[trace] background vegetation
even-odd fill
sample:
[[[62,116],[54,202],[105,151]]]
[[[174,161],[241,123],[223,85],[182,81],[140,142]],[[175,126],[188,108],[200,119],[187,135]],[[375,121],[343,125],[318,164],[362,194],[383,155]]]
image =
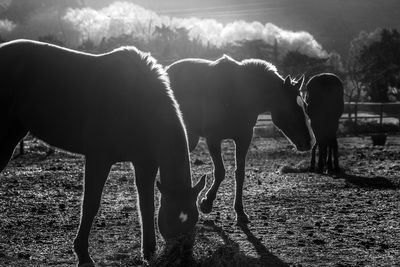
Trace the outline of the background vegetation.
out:
[[[162,16],[135,5],[131,13],[137,12],[130,18],[112,18],[116,10],[108,11],[107,18],[87,7],[84,0],[5,0],[0,5],[0,41],[33,36],[38,40],[93,53],[102,53],[123,45],[133,45],[144,51],[148,51],[163,64],[167,65],[181,58],[194,57],[215,59],[224,54],[228,54],[238,60],[246,58],[262,58],[276,65],[282,75],[300,76],[304,73],[307,78],[319,72],[333,72],[340,76],[346,84],[345,101],[357,101],[387,102],[399,100],[400,76],[400,32],[396,29],[379,28],[371,32],[362,31],[350,42],[348,54],[344,59],[336,51],[325,52],[313,38],[296,40],[291,44],[273,36],[267,40],[263,37],[251,36],[244,30],[242,38],[236,37],[229,41],[214,41],[218,37],[213,36],[212,27],[222,27],[214,21],[209,24],[209,36],[194,35],[192,29],[180,21]],[[251,25],[240,21],[234,25],[238,31],[243,27],[272,27],[271,25]],[[125,5],[119,3],[119,9],[127,9],[118,13],[128,15],[133,4]],[[273,27],[270,31],[280,31]],[[105,24],[104,19],[110,20]],[[199,21],[192,21],[195,25]]]

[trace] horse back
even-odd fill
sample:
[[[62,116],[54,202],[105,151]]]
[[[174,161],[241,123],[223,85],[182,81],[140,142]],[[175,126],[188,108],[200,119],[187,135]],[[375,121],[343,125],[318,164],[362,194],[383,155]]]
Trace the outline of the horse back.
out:
[[[137,156],[155,153],[157,145],[154,141],[159,139],[156,134],[168,131],[167,126],[180,127],[176,108],[167,90],[167,80],[146,61],[145,56],[132,49],[122,49],[102,55],[92,55],[38,42],[22,41],[8,44],[0,48],[0,62],[6,62],[12,78],[8,82],[13,104],[13,112],[31,133],[50,144],[72,152],[86,154],[101,150],[122,160],[133,160],[132,152],[136,151]],[[170,125],[162,120],[174,121]]]
[[[239,67],[235,62],[224,60],[212,61],[196,59],[189,59],[176,62],[167,68],[171,83],[171,87],[174,92],[182,111],[185,123],[189,131],[193,131],[202,136],[212,135],[227,138],[233,138],[236,132],[245,127],[237,127],[241,120],[251,127],[254,122],[248,118],[249,104],[245,101],[246,95],[242,94],[245,87],[240,83],[239,72]],[[258,114],[251,114],[256,120]]]
[[[325,115],[339,119],[343,112],[344,108],[343,91],[344,91],[343,87],[342,82],[336,75],[328,73],[324,73],[315,76],[311,78],[307,84],[307,96],[306,101],[308,105],[307,109],[311,116],[315,117],[318,112],[327,114]],[[317,110],[314,113],[313,110]]]

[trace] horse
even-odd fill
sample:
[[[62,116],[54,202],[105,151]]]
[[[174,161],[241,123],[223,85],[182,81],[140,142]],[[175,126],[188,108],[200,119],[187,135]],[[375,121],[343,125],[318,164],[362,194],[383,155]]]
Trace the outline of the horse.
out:
[[[0,45],[0,71],[2,78],[0,93],[0,119],[2,126],[0,133],[0,171],[6,167],[16,145],[28,132],[51,145],[65,150],[85,156],[84,185],[83,200],[79,228],[74,241],[74,249],[80,266],[93,266],[94,262],[88,252],[88,240],[91,227],[100,205],[102,191],[112,164],[122,161],[130,161],[134,166],[142,235],[141,242],[142,257],[147,260],[154,256],[156,245],[154,213],[154,185],[157,172],[160,170],[160,180],[156,183],[161,195],[158,213],[158,227],[162,237],[167,241],[185,235],[194,235],[195,225],[198,221],[197,196],[205,185],[205,175],[192,187],[192,183],[187,136],[179,107],[170,88],[169,79],[165,71],[150,54],[144,53],[133,47],[122,47],[103,54],[89,54],[45,43],[27,40],[17,40]]]
[[[205,214],[210,213],[219,187],[225,176],[225,169],[221,154],[221,141],[225,139],[232,139],[236,146],[236,166],[235,175],[236,185],[234,205],[237,224],[249,223],[249,218],[243,208],[242,195],[245,173],[245,159],[253,134],[253,130],[259,114],[270,110],[273,123],[280,129],[299,151],[305,151],[311,149],[312,138],[311,130],[308,124],[308,119],[304,109],[304,103],[299,93],[304,80],[304,76],[297,81],[292,80],[289,75],[285,79],[279,75],[275,66],[266,61],[258,59],[249,59],[239,62],[226,55],[214,61],[202,59],[185,59],[177,61],[166,67],[170,80],[172,89],[180,106],[188,133],[190,152],[196,147],[200,136],[205,138],[214,166],[214,180],[212,186],[201,201],[200,210]]]
[[[344,108],[343,91],[342,81],[335,75],[331,73],[321,73],[310,78],[306,85],[306,89],[304,93],[306,105],[306,111],[311,121],[311,126],[316,138],[316,143],[312,149],[310,167],[310,171],[315,171],[315,158],[317,146],[319,151],[318,167],[317,171],[322,173],[326,165],[328,172],[339,172],[340,170],[338,158],[338,144],[336,135],[338,130],[339,120],[343,113]],[[333,167],[332,164],[332,155],[333,157]]]

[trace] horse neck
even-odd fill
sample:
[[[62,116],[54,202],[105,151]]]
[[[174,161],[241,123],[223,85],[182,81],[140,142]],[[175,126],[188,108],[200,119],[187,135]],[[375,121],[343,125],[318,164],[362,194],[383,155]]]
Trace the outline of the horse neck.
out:
[[[278,91],[282,89],[281,86],[283,83],[283,79],[275,74],[271,73],[271,78],[266,83],[262,76],[258,79],[253,79],[251,94],[250,93],[251,100],[254,104],[253,106],[257,114],[260,114],[266,112],[272,112],[277,103],[277,98],[280,92]]]
[[[182,190],[185,191],[191,188],[191,174],[189,156],[186,133],[181,122],[174,126],[175,130],[170,130],[162,132],[161,141],[162,139],[161,149],[159,153],[160,171],[160,176],[161,182],[164,186],[172,188],[178,191]]]

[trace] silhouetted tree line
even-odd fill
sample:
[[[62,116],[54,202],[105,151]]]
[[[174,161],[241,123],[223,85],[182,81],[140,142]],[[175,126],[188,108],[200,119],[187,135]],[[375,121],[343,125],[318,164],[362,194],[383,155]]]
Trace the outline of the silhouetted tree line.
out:
[[[400,33],[395,29],[379,29],[372,33],[361,32],[351,43],[348,58],[344,67],[340,57],[337,53],[331,53],[324,58],[311,57],[296,51],[290,51],[285,54],[281,53],[277,41],[272,45],[262,40],[244,40],[234,43],[226,44],[219,47],[203,42],[199,39],[190,38],[188,30],[184,28],[172,29],[164,25],[156,28],[151,37],[146,40],[138,38],[131,34],[126,34],[115,37],[105,38],[97,45],[89,39],[82,42],[77,49],[89,52],[98,53],[106,52],[123,45],[133,45],[144,51],[149,51],[163,64],[167,65],[179,59],[190,57],[195,57],[211,59],[215,59],[226,53],[238,60],[249,58],[259,58],[267,60],[275,64],[283,75],[290,74],[294,76],[304,74],[309,77],[322,72],[332,72],[337,74],[346,82],[346,101],[361,101],[384,102],[400,100]],[[64,43],[52,35],[40,37],[39,40],[61,45]]]
[[[347,101],[363,101],[384,102],[400,100],[400,33],[395,29],[378,29],[370,33],[362,31],[351,43],[348,55],[344,67],[339,54],[332,52],[324,58],[318,58],[309,56],[296,51],[283,52],[276,40],[274,44],[269,44],[262,40],[244,40],[219,46],[212,45],[197,38],[192,38],[186,28],[171,28],[165,25],[155,27],[146,39],[130,34],[124,34],[104,39],[97,43],[90,39],[83,40],[78,47],[71,47],[79,50],[96,53],[106,52],[123,45],[133,45],[144,51],[149,51],[163,64],[167,65],[181,58],[196,57],[211,59],[215,59],[226,53],[238,60],[249,58],[259,58],[267,60],[276,65],[283,75],[290,74],[294,76],[304,74],[308,77],[321,72],[334,72],[345,81],[345,95]],[[26,23],[25,18],[44,9],[54,11],[58,14],[60,19],[66,8],[73,7],[85,7],[85,0],[12,0],[9,5],[6,13],[0,13],[3,19],[9,19],[21,24]],[[60,32],[57,36],[51,34],[39,37],[38,40],[68,47],[67,37],[60,21]],[[5,41],[0,35],[0,42]]]
[[[363,100],[363,98],[373,102],[383,102],[396,101],[400,100],[400,33],[395,29],[378,29],[370,33],[362,32],[351,42],[351,46],[349,51],[348,68],[347,66],[348,74],[353,85],[353,92],[347,92],[352,95],[354,100]]]
[[[196,57],[210,59],[215,59],[226,53],[238,60],[249,58],[259,58],[267,60],[276,65],[283,75],[290,74],[296,76],[305,73],[308,78],[317,73],[326,72],[333,72],[339,75],[346,83],[346,101],[361,101],[384,102],[400,100],[400,33],[395,29],[379,29],[371,33],[361,32],[351,43],[347,60],[345,67],[342,66],[340,55],[332,53],[325,58],[310,57],[297,51],[290,51],[285,54],[281,53],[277,42],[273,45],[267,43],[262,40],[246,40],[217,47],[208,43],[204,43],[199,39],[191,39],[188,30],[184,28],[172,29],[164,25],[156,27],[151,37],[147,41],[130,34],[124,34],[119,36],[102,39],[100,43],[96,44],[90,39],[85,40],[75,49],[93,53],[101,53],[109,51],[122,45],[133,45],[144,51],[150,51],[162,64],[167,65],[179,59],[190,57]],[[51,34],[37,38],[41,41],[64,46],[65,42],[58,37]],[[5,41],[0,35],[0,42]]]
[[[233,43],[224,44],[218,47],[209,43],[205,43],[198,38],[191,38],[187,29],[183,28],[172,29],[167,26],[157,26],[151,36],[147,39],[139,38],[132,34],[123,34],[115,37],[103,38],[97,45],[90,39],[83,40],[79,46],[74,48],[82,51],[94,53],[103,53],[124,45],[133,45],[142,50],[151,52],[162,64],[167,65],[177,60],[184,58],[193,57],[204,58],[213,60],[218,58],[223,54],[228,54],[238,60],[242,60],[248,58],[257,58],[264,59],[276,65],[283,75],[288,75],[288,74],[300,76],[304,73],[309,77],[319,72],[328,71],[338,73],[344,73],[341,67],[340,56],[336,53],[331,53],[325,58],[319,58],[308,56],[297,51],[293,51],[282,53],[277,41],[272,45],[260,39],[250,40],[243,40]],[[65,42],[53,35],[47,35],[37,38],[41,41],[65,46]]]

